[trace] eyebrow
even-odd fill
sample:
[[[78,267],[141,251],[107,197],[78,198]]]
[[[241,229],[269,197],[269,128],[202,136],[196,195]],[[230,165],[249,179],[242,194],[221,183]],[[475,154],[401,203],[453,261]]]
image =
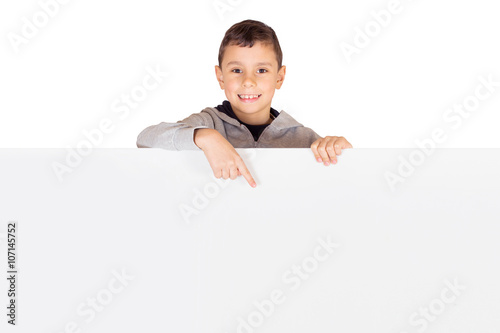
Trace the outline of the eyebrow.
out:
[[[267,66],[272,67],[272,64],[268,62],[260,62],[255,65],[260,66]],[[227,66],[234,65],[242,65],[242,63],[238,61],[232,61],[228,63]]]

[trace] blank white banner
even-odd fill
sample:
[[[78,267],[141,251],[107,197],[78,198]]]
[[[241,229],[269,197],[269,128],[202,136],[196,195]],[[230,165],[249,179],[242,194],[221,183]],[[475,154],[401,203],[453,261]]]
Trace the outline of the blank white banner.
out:
[[[215,179],[202,151],[167,151],[159,149],[96,149],[86,156],[73,149],[0,149],[0,244],[3,273],[0,295],[2,332],[171,332],[188,333],[351,332],[395,333],[432,332],[500,332],[500,273],[498,257],[500,250],[500,149],[436,149],[345,149],[336,165],[325,166],[316,162],[310,149],[238,149],[258,185],[252,189],[242,177],[227,181]]]

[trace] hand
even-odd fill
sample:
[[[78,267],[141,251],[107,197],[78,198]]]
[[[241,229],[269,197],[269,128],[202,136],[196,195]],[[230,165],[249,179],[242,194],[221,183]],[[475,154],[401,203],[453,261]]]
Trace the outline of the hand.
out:
[[[216,178],[233,179],[233,180],[242,175],[252,187],[256,187],[256,183],[247,168],[242,159],[231,144],[217,131],[213,129],[196,129],[194,138],[195,144],[202,149],[213,171]]]
[[[342,149],[352,148],[352,145],[343,137],[331,136],[327,136],[324,138],[320,138],[311,144],[311,148],[317,161],[320,162],[324,162],[324,165],[327,166],[331,163],[336,165],[337,161],[337,155],[341,154]]]

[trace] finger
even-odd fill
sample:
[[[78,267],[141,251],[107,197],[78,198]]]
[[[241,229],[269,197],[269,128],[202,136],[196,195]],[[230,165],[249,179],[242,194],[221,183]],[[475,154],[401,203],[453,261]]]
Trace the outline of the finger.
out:
[[[256,187],[256,183],[249,171],[246,167],[242,161],[238,168],[241,173],[243,176],[247,181],[251,187]]]
[[[337,162],[336,152],[336,148],[332,141],[326,148],[330,158],[330,160],[332,164],[336,164]]]
[[[222,178],[224,179],[228,179],[230,175],[229,173],[229,169],[225,167],[225,168],[222,169]]]
[[[333,145],[335,152],[336,155],[341,155],[342,151],[343,144],[341,139],[339,138],[333,142]]]
[[[330,158],[326,148],[328,148],[327,147],[329,140],[327,141],[323,140],[318,147],[318,152],[321,157],[322,161],[323,161],[325,166],[328,166],[330,163]]]
[[[235,167],[230,169],[230,178],[233,180],[237,178],[239,173],[238,169]]]
[[[311,149],[317,162],[322,162],[321,156],[320,155],[318,151],[318,147],[319,143],[322,138],[321,138],[319,139],[318,139],[314,142],[311,145]]]
[[[341,154],[343,149],[353,148],[352,147],[352,145],[343,137],[339,137],[336,141],[334,145],[335,149],[336,155],[340,155]]]
[[[352,148],[352,146],[344,137],[340,136],[341,137],[337,137],[337,141],[336,144],[338,144],[342,150],[343,149]]]

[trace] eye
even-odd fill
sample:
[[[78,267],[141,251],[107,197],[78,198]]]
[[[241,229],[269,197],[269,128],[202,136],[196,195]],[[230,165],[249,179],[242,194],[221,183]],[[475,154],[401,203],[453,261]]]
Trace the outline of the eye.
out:
[[[234,69],[230,71],[236,73],[241,73],[241,70],[239,69]]]
[[[261,73],[265,73],[269,71],[266,69],[259,69],[258,72]]]

